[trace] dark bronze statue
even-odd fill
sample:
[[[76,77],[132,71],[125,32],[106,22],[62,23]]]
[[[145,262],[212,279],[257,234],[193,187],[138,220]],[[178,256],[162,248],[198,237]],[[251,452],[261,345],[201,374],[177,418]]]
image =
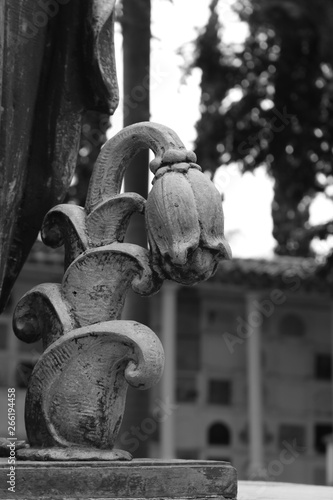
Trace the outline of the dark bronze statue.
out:
[[[1,100],[0,153],[0,311],[4,307],[16,278],[39,232],[43,218],[50,208],[63,200],[75,168],[81,128],[81,116],[87,109],[94,109],[111,115],[117,106],[118,94],[114,57],[113,34],[114,0],[0,0],[0,96]]]

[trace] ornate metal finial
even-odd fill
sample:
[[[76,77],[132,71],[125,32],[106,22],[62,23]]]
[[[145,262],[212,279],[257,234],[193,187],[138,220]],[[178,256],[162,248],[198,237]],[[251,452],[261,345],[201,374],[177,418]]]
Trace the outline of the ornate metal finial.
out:
[[[17,305],[13,321],[15,334],[24,342],[34,342],[42,337],[44,351],[33,371],[27,392],[25,417],[29,448],[17,451],[20,458],[39,460],[99,460],[132,459],[128,452],[113,449],[122,419],[128,383],[139,389],[146,389],[156,383],[162,374],[164,358],[162,345],[156,335],[147,327],[132,321],[119,320],[129,287],[141,295],[150,295],[158,291],[164,279],[171,279],[184,284],[193,284],[210,277],[215,271],[219,259],[230,257],[230,251],[223,234],[223,214],[219,193],[197,165],[194,153],[187,151],[177,135],[169,128],[152,123],[140,123],[126,128],[105,144],[94,167],[85,208],[72,205],[58,205],[47,213],[42,228],[42,238],[47,245],[55,247],[65,244],[65,273],[61,284],[46,284],[38,286],[26,294]],[[133,156],[142,148],[151,148],[156,155],[150,167],[155,175],[153,186],[147,201],[136,193],[120,193],[124,173]],[[147,230],[150,246],[149,250],[123,242],[129,220],[134,212],[145,213]]]

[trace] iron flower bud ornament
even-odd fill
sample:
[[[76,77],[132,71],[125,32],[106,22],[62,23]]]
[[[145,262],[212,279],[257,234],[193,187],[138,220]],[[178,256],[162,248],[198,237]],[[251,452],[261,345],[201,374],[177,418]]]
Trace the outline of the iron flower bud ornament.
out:
[[[28,343],[42,339],[44,352],[36,364],[29,382],[25,410],[27,434],[30,447],[17,450],[20,459],[43,460],[131,460],[130,453],[114,448],[122,419],[128,385],[140,389],[147,389],[159,380],[163,372],[164,352],[158,337],[149,328],[134,321],[120,320],[128,289],[147,297],[157,292],[166,278],[189,286],[210,277],[215,271],[219,260],[230,257],[231,253],[223,233],[223,215],[220,195],[212,183],[197,164],[195,154],[187,150],[175,132],[164,126],[147,121],[125,128],[106,143],[95,164],[85,207],[59,205],[51,209],[45,217],[41,233],[43,241],[52,248],[65,245],[65,272],[61,283],[38,285],[22,297],[14,312],[13,327],[18,338]],[[131,160],[139,150],[149,147],[156,155],[150,166],[155,176],[147,201],[136,193],[121,193],[123,176]],[[124,241],[130,217],[135,213],[145,213],[150,250]]]
[[[186,159],[180,157],[179,151],[168,151],[164,156],[162,162],[152,163],[151,168],[155,174],[153,185],[146,204],[146,222],[149,242],[154,258],[154,265],[161,270],[163,276],[185,285],[190,285],[209,278],[215,273],[219,260],[231,258],[231,250],[224,236],[224,218],[220,193],[206,175],[202,173],[200,166],[194,163],[196,159],[195,154],[188,151]]]

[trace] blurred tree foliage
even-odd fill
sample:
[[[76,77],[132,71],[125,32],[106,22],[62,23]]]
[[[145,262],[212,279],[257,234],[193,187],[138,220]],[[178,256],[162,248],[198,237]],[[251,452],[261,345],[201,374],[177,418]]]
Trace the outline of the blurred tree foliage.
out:
[[[310,244],[314,237],[324,238],[333,233],[333,222],[314,227],[309,225],[309,208],[316,194],[321,192],[332,198],[333,94],[333,3],[328,0],[235,0],[234,8],[242,21],[248,23],[249,33],[243,45],[227,45],[223,40],[223,16],[219,17],[218,12],[223,0],[211,0],[209,22],[196,41],[194,59],[190,66],[202,69],[201,92],[201,117],[197,124],[196,152],[200,163],[213,174],[220,165],[237,162],[243,172],[252,171],[260,165],[266,165],[268,171],[275,181],[272,211],[274,226],[273,234],[277,242],[276,253],[284,255],[311,256]]]

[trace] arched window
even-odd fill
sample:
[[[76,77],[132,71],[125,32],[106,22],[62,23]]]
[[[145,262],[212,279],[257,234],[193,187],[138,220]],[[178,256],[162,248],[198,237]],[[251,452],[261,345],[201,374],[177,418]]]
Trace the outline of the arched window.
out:
[[[208,430],[208,443],[211,445],[219,445],[226,446],[230,445],[231,441],[231,437],[229,429],[225,424],[219,422],[211,425]]]

